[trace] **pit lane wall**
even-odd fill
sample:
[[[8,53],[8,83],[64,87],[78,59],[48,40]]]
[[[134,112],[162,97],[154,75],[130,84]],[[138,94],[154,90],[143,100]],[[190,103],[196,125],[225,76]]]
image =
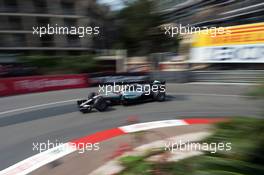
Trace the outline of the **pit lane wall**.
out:
[[[68,89],[79,88],[84,88],[89,86],[90,84],[89,80],[86,74],[79,74],[77,75],[63,75],[41,76],[20,77],[16,78],[4,78],[0,79],[0,96],[5,96],[12,95],[29,93],[36,92],[40,92],[56,90]]]
[[[254,24],[234,26],[224,28],[229,32],[217,33],[213,36],[211,31],[203,32],[203,31],[194,34],[190,58],[190,63],[264,63],[264,23],[256,23]]]

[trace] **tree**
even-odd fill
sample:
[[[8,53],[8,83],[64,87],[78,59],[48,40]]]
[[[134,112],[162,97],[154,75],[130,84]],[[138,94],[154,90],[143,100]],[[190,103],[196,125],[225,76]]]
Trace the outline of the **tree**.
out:
[[[155,52],[159,52],[168,51],[172,49],[170,48],[178,45],[178,38],[168,38],[160,28],[162,24],[162,19],[160,15],[154,12],[155,5],[154,1],[148,0],[137,0],[126,3],[126,7],[119,12],[117,16],[119,28],[120,36],[119,34],[118,46],[120,46],[124,49],[128,49],[128,55],[144,55]]]

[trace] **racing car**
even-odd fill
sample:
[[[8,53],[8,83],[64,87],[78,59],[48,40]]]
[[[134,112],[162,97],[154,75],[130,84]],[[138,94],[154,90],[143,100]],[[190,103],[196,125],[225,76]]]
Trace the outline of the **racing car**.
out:
[[[147,84],[134,84],[127,86],[123,89],[117,92],[113,91],[109,93],[100,94],[93,92],[89,94],[87,99],[78,100],[77,103],[80,112],[84,113],[88,113],[89,112],[93,109],[95,109],[101,112],[106,111],[109,106],[121,104],[124,105],[149,101],[156,101],[160,102],[165,101],[166,97],[166,92],[165,82],[162,82],[156,80],[152,82]]]

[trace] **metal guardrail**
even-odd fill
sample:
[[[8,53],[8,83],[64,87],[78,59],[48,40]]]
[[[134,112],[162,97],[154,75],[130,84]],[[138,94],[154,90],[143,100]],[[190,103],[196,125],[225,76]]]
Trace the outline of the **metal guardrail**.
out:
[[[168,82],[176,83],[197,82],[207,82],[228,83],[259,83],[264,82],[264,70],[221,70],[219,71],[170,71],[154,72],[150,73],[150,78],[155,79],[165,80]]]
[[[191,80],[195,82],[215,82],[234,83],[260,83],[264,81],[264,70],[222,70],[220,71],[192,71],[191,73],[192,77]]]

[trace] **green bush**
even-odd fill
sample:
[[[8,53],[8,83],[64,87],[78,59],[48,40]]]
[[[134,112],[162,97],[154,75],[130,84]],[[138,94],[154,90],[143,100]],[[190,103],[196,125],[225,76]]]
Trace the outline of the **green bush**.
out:
[[[150,169],[151,171],[151,164],[145,161],[143,156],[128,156],[120,159],[121,164],[126,167],[126,170],[121,173],[123,175],[147,175],[151,174]]]
[[[65,57],[65,58],[61,60],[60,65],[60,69],[62,69],[66,71],[69,71],[73,73],[81,73],[90,72],[94,71],[97,65],[97,63],[93,58],[93,56],[87,55],[83,55],[81,56],[71,56]]]
[[[40,68],[45,68],[50,67],[50,68],[58,66],[60,59],[60,57],[54,57],[53,55],[53,57],[41,55],[32,55],[30,56],[26,56],[21,58],[20,61],[28,65],[33,66]]]
[[[159,172],[160,174],[173,175],[173,174],[180,175],[264,175],[264,169],[263,167],[264,161],[263,155],[264,151],[264,126],[263,119],[249,118],[232,118],[230,121],[216,124],[216,130],[213,135],[203,141],[209,143],[228,142],[232,142],[232,149],[228,151],[217,152],[217,154],[213,154],[207,152],[203,155],[190,158],[175,162],[165,163],[147,164],[146,160],[142,157],[127,157],[123,158],[123,165],[127,168],[120,174],[135,174],[133,169],[139,166],[143,167],[140,174],[156,174],[155,172]]]
[[[93,55],[70,56],[52,56],[36,55],[32,55],[30,56],[26,56],[20,59],[20,61],[26,65],[31,66],[38,68],[38,70],[40,74],[44,74],[73,73],[86,73],[95,71],[98,66],[96,59],[95,61]]]
[[[257,85],[255,89],[249,93],[248,94],[248,95],[256,98],[259,98],[263,99],[264,97],[264,83],[263,83],[259,85]]]

